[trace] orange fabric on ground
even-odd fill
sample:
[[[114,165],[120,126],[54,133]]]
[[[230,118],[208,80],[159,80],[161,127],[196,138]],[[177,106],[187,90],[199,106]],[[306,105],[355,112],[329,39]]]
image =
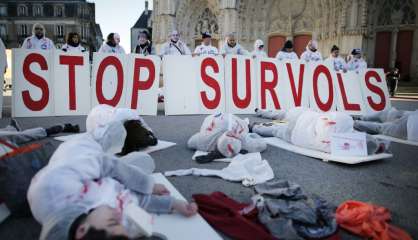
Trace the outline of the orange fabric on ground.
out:
[[[412,240],[411,236],[403,230],[388,223],[392,219],[389,210],[383,207],[358,201],[350,200],[343,203],[337,208],[336,215],[337,222],[339,226],[359,236],[371,238],[375,240]]]

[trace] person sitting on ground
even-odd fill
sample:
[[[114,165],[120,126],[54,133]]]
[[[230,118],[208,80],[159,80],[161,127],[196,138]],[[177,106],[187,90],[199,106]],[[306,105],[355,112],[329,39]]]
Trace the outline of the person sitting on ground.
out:
[[[134,151],[138,151],[150,146],[154,146],[158,144],[158,140],[155,136],[152,129],[148,126],[144,119],[139,116],[138,113],[131,109],[127,108],[116,108],[105,104],[101,104],[94,107],[89,113],[86,120],[86,129],[88,132],[93,130],[100,125],[104,125],[115,120],[122,121],[127,132],[127,135],[124,141],[124,145],[119,155],[123,156],[128,154]]]
[[[356,130],[366,132],[370,134],[380,134],[401,139],[405,140],[414,141],[418,142],[418,110],[412,111],[408,111],[398,110],[393,107],[392,108],[360,117],[360,120],[355,120],[354,127]]]
[[[70,124],[57,125],[47,128],[40,127],[22,130],[18,123],[15,119],[11,119],[10,124],[4,128],[0,128],[0,157],[4,156],[9,153],[11,153],[18,148],[23,145],[37,141],[62,132],[69,133],[78,133],[80,130],[79,126]]]
[[[188,140],[187,145],[190,149],[208,152],[210,154],[196,158],[199,163],[206,163],[221,158],[231,158],[240,153],[251,152],[262,152],[267,148],[266,143],[259,135],[249,133],[248,122],[239,118],[232,114],[218,113],[206,117],[203,122],[199,132],[195,134]]]
[[[93,239],[91,235],[104,235],[102,239],[127,239],[137,237],[132,235],[127,226],[129,222],[124,211],[129,204],[134,204],[151,213],[158,213],[167,214],[175,211],[185,216],[191,216],[197,213],[197,205],[171,197],[166,187],[161,184],[156,184],[150,174],[155,169],[146,169],[141,166],[143,161],[154,161],[147,153],[134,152],[122,157],[116,157],[115,153],[119,152],[125,140],[126,132],[122,121],[115,120],[106,124],[100,124],[91,131],[77,136],[61,144],[51,158],[48,164],[33,177],[28,192],[27,197],[32,214],[37,221],[42,224],[40,240],[72,239],[70,240]]]
[[[296,53],[294,52],[293,45],[292,41],[288,40],[287,40],[284,45],[282,49],[277,53],[276,58],[277,59],[280,61],[292,60],[296,60],[299,59]]]
[[[282,122],[253,123],[249,126],[251,131],[265,137],[277,137],[295,145],[328,153],[331,153],[331,137],[333,133],[351,133],[355,132],[353,127],[354,123],[350,115],[342,112],[333,112],[321,113],[302,107],[298,107],[290,110],[267,111],[256,109],[256,115],[263,118],[273,119]],[[388,142],[379,140],[367,135],[367,146],[369,154],[375,154],[383,152],[388,148]]]

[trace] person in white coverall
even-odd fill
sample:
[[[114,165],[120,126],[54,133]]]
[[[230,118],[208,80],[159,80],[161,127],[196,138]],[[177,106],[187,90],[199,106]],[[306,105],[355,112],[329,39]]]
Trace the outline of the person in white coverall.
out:
[[[124,210],[128,204],[134,204],[152,213],[170,213],[174,210],[186,216],[194,215],[197,211],[197,205],[173,198],[163,184],[156,184],[150,174],[154,169],[153,159],[147,153],[133,152],[120,158],[113,155],[121,150],[126,135],[126,131],[121,121],[113,121],[106,124],[100,124],[93,129],[61,144],[51,158],[49,164],[36,174],[33,178],[28,191],[27,197],[34,218],[42,225],[40,240],[93,239],[92,236],[102,235],[101,239],[109,239],[114,236],[119,236],[121,240],[138,236],[131,236],[127,229],[128,222],[125,216]]]
[[[347,65],[344,59],[339,56],[339,49],[335,44],[331,49],[331,53],[329,57],[325,60],[325,63],[331,65],[336,72],[340,72],[341,71],[345,73],[346,71],[347,73]]]
[[[264,50],[264,44],[262,40],[258,39],[254,42],[254,49],[251,53],[251,56],[254,58],[264,58],[268,56]]]
[[[46,32],[45,28],[42,24],[36,23],[33,25],[32,32],[32,36],[26,38],[23,43],[21,47],[21,48],[26,49],[49,50],[54,49],[55,47],[53,42],[49,38],[45,37]]]
[[[184,42],[180,40],[180,35],[177,30],[175,30],[171,32],[169,41],[163,44],[161,48],[161,52],[160,54],[161,56],[168,55],[191,55],[191,51],[188,47]]]
[[[268,123],[255,123],[251,124],[251,131],[265,137],[277,137],[298,146],[330,153],[331,151],[331,137],[333,133],[352,133],[356,131],[353,129],[354,122],[351,116],[343,112],[333,112],[321,113],[302,107],[298,107],[290,110],[268,111],[260,110],[256,109],[256,115],[263,118],[285,121],[281,123],[272,122]],[[369,136],[367,139],[367,146],[369,154],[379,153],[385,151],[388,147],[386,142],[374,139],[375,138]]]
[[[305,61],[306,63],[313,62],[323,61],[322,56],[321,54],[318,50],[318,44],[316,40],[310,40],[307,45],[306,48],[305,52],[303,52],[300,59],[303,61]]]
[[[412,111],[408,111],[398,110],[393,107],[392,108],[360,117],[360,120],[356,120],[354,123],[354,128],[359,131],[363,131],[372,134],[380,134],[406,140],[418,142],[418,110]]]
[[[361,49],[357,48],[358,49],[353,49],[351,53],[351,58],[348,62],[347,65],[347,69],[350,71],[354,71],[357,73],[362,72],[360,71],[365,70],[367,69],[367,65],[366,61],[362,58],[362,54]]]
[[[284,45],[282,49],[277,53],[276,57],[279,61],[294,60],[299,59],[297,55],[294,51],[293,49],[293,45],[292,41],[288,40],[287,40]]]
[[[208,156],[197,159],[196,160],[201,163],[209,162],[215,159],[227,157],[227,158],[231,158],[239,154],[243,150],[249,152],[262,152],[267,148],[266,143],[259,135],[249,133],[248,125],[248,121],[239,118],[232,114],[218,113],[206,117],[203,122],[199,132],[193,135],[187,142],[187,146],[191,149],[207,152],[209,152]]]
[[[235,34],[233,33],[229,33],[226,37],[225,42],[220,51],[220,55],[221,53],[224,57],[227,55],[248,55],[248,51],[243,48],[239,43],[237,43]]]
[[[202,33],[202,44],[196,47],[195,50],[193,54],[195,56],[214,56],[218,55],[218,49],[215,47],[211,45],[211,35],[208,33]]]
[[[98,52],[101,53],[107,53],[124,54],[126,53],[124,49],[120,44],[120,35],[117,33],[110,33],[107,37],[107,41],[103,43]]]

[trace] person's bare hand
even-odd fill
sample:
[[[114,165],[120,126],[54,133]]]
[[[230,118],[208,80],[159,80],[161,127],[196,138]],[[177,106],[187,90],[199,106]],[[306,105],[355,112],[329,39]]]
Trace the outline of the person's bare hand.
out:
[[[196,214],[198,210],[198,208],[197,204],[193,202],[191,203],[186,202],[181,200],[174,200],[174,202],[172,208],[183,216],[190,217]]]
[[[170,191],[162,184],[154,184],[153,191],[152,193],[156,195],[169,195],[170,193]]]

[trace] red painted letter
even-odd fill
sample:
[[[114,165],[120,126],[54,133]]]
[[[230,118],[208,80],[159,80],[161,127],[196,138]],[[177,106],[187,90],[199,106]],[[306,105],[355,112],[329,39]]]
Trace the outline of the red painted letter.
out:
[[[235,106],[242,109],[248,107],[250,103],[251,99],[251,70],[250,59],[246,59],[245,63],[246,69],[245,74],[246,72],[246,83],[245,81],[246,93],[244,99],[240,99],[238,95],[238,91],[237,68],[237,60],[236,58],[232,58],[232,96]]]
[[[331,74],[327,67],[323,65],[318,65],[315,70],[313,76],[313,88],[314,92],[313,92],[315,100],[320,110],[326,112],[330,110],[332,106],[334,97],[333,91],[333,87]],[[325,74],[328,82],[328,88],[329,96],[327,102],[323,103],[320,98],[318,90],[318,81],[320,73]]]
[[[76,110],[76,99],[75,70],[75,66],[78,65],[83,65],[84,63],[83,59],[84,60],[82,56],[60,56],[60,64],[63,65],[68,65],[69,69],[69,109],[72,110]]]
[[[97,74],[96,87],[96,93],[99,104],[105,104],[113,106],[116,106],[119,102],[122,95],[123,89],[123,70],[122,65],[118,58],[114,56],[109,56],[105,58],[104,58],[100,64],[98,70]],[[111,99],[106,99],[103,94],[103,88],[102,90],[103,82],[103,76],[105,69],[110,65],[111,65],[115,67],[117,74],[117,88],[114,97]]]
[[[143,59],[139,58],[140,59],[135,59],[134,70],[133,82],[132,97],[131,106],[132,110],[137,108],[138,96],[138,91],[141,90],[146,90],[151,88],[155,80],[155,66],[151,60],[147,59]],[[141,67],[147,68],[149,72],[148,80],[144,81],[140,81],[140,71]]]
[[[40,76],[34,73],[30,69],[30,65],[35,62],[40,65],[41,70],[48,70],[48,66],[46,60],[42,55],[35,53],[31,53],[24,59],[23,68],[23,74],[26,80],[40,89],[42,93],[40,99],[36,101],[32,99],[28,90],[22,91],[22,96],[24,105],[29,109],[33,111],[40,111],[46,107],[48,103],[49,99],[49,89],[48,84],[46,80]]]
[[[275,109],[281,109],[278,99],[278,98],[274,89],[278,83],[278,74],[277,69],[274,63],[268,62],[261,62],[261,67],[260,65],[261,73],[261,89],[260,87],[261,93],[261,108],[264,109],[266,108],[266,95],[267,89],[270,93],[274,104]],[[273,80],[270,82],[266,82],[266,70],[272,71],[273,75]]]
[[[199,92],[203,103],[206,108],[210,109],[214,109],[219,105],[221,98],[221,90],[219,85],[217,81],[211,77],[206,74],[206,68],[207,66],[211,66],[214,70],[215,73],[219,73],[219,67],[216,61],[212,58],[207,58],[202,61],[202,62],[200,71],[202,80],[210,87],[214,89],[215,93],[215,96],[213,100],[208,99],[207,94],[203,91]]]
[[[381,99],[380,103],[375,103],[369,95],[367,98],[367,100],[372,109],[376,111],[381,111],[385,109],[386,103],[386,99],[383,90],[379,87],[375,85],[374,85],[370,82],[370,78],[375,78],[377,82],[382,82],[382,80],[379,75],[376,71],[371,71],[371,70],[365,73],[365,80],[366,86],[369,90],[378,95]]]
[[[345,110],[354,111],[360,111],[361,109],[359,104],[349,103],[347,97],[343,81],[341,73],[337,73],[337,77],[340,90],[342,99],[343,101],[344,108]]]
[[[295,81],[291,65],[290,63],[286,63],[286,65],[290,81],[290,83],[292,94],[294,101],[295,106],[297,107],[302,105],[302,91],[303,87],[304,69],[305,65],[304,64],[300,64],[299,78],[298,83],[298,90],[296,90]]]

